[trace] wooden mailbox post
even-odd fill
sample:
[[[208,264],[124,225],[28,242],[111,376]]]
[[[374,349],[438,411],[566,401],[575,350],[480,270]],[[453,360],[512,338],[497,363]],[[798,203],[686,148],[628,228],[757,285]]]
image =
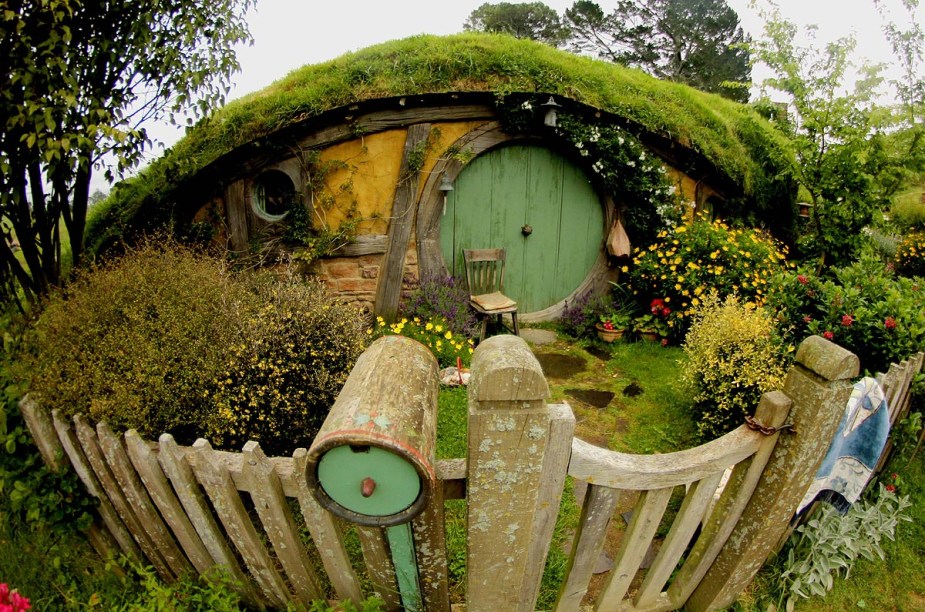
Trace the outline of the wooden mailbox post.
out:
[[[385,527],[403,609],[422,610],[422,600],[410,521],[423,511],[432,498],[437,485],[435,465],[436,415],[438,384],[438,364],[430,351],[418,342],[401,336],[387,336],[377,340],[361,355],[309,450],[305,476],[309,486],[319,503],[334,514],[358,525],[373,528]]]

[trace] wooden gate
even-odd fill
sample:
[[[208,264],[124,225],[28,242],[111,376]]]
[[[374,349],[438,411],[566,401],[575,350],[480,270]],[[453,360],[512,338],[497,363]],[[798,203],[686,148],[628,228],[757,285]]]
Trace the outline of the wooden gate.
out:
[[[764,395],[756,413],[757,429],[744,426],[697,449],[652,456],[629,455],[595,447],[573,438],[574,418],[568,405],[547,405],[548,388],[538,363],[521,338],[498,335],[481,344],[474,357],[469,395],[469,458],[437,462],[431,501],[411,522],[419,592],[409,598],[396,577],[395,553],[383,528],[344,523],[319,505],[305,475],[309,464],[308,451],[299,448],[291,457],[266,457],[255,442],[248,442],[241,453],[214,451],[204,439],[184,448],[166,434],[156,443],[143,440],[133,430],[117,436],[104,422],[93,427],[80,415],[71,420],[46,412],[27,398],[21,408],[45,461],[56,471],[71,466],[100,505],[91,540],[102,553],[113,552],[153,565],[164,579],[221,566],[236,580],[247,602],[258,608],[285,608],[289,601],[307,605],[317,599],[361,600],[364,582],[385,601],[387,609],[449,610],[443,501],[465,496],[468,509],[467,607],[469,611],[533,610],[566,477],[587,483],[580,520],[556,610],[575,610],[588,603],[601,610],[717,609],[731,603],[779,542],[839,423],[858,365],[856,356],[816,336],[802,343],[783,390]],[[592,569],[621,500],[631,500],[632,515],[617,548],[615,562],[594,602],[586,599]],[[922,354],[890,370],[883,380],[888,397],[907,403],[909,382],[922,365]],[[375,369],[378,380],[402,382],[403,359],[361,360],[350,377],[365,378]],[[364,570],[355,570],[344,542],[348,536],[360,541]],[[649,569],[639,569],[658,532],[665,533]],[[673,495],[681,500],[677,512],[666,512]],[[784,432],[776,429],[787,421],[795,430]],[[906,406],[895,406],[891,413],[902,414]]]

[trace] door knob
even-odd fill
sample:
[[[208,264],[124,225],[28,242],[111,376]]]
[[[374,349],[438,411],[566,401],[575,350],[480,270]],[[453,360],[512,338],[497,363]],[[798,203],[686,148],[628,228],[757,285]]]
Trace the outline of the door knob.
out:
[[[521,230],[522,234],[526,237],[533,233],[533,229],[531,225],[527,224],[527,225],[522,226]]]

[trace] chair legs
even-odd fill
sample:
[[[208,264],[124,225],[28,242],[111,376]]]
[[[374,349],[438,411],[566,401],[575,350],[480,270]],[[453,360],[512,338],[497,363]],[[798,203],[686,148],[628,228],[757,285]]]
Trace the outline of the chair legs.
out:
[[[491,314],[484,314],[480,316],[481,324],[479,342],[484,341],[487,335],[488,325],[491,318]],[[519,326],[517,318],[517,311],[510,313],[512,317],[514,335],[519,336]],[[504,328],[502,314],[497,314],[497,322],[500,327]]]

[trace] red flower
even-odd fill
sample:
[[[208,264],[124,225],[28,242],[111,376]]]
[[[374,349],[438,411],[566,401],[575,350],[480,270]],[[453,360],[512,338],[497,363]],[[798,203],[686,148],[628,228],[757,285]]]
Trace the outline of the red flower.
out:
[[[812,317],[810,315],[806,315],[803,317],[803,321],[806,323],[808,323],[812,321]]]
[[[802,284],[804,284],[804,285],[808,283],[808,279],[804,274],[803,276],[802,274],[797,276],[797,280]]]
[[[663,347],[668,346],[668,340],[667,338],[663,338],[661,341],[661,344]]]
[[[892,484],[889,484],[885,486],[886,491],[887,491],[891,493],[895,493],[896,489],[896,486]]]
[[[666,307],[664,307],[663,309],[662,307],[661,314],[662,316],[667,317],[671,312],[670,308]]]
[[[891,475],[891,479],[895,481],[896,480],[899,478],[899,474],[897,473],[892,473]]]
[[[891,330],[896,328],[897,324],[896,320],[892,316],[888,316],[884,321],[884,325],[886,329]]]
[[[654,298],[650,304],[650,309],[652,314],[657,315],[659,314],[661,310],[665,307],[663,299],[658,298]]]
[[[831,331],[826,331],[821,335],[826,339],[831,341],[834,337],[834,333]]]
[[[611,331],[614,329],[613,324],[609,321],[603,323],[603,326],[605,330]]]
[[[846,314],[842,316],[841,321],[841,325],[847,327],[851,326],[853,324],[854,320],[853,316],[850,314]]]

